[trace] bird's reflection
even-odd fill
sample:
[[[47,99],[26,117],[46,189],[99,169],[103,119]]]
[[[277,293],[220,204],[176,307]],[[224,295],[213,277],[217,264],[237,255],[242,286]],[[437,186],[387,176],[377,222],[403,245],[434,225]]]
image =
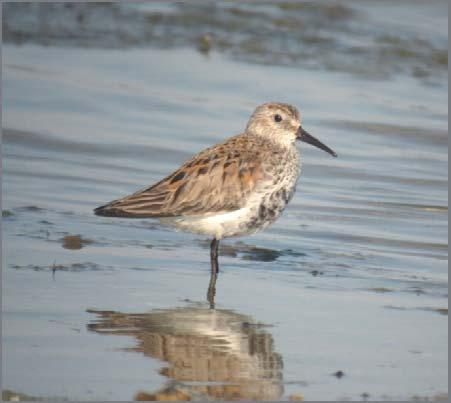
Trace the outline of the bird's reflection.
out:
[[[266,326],[254,323],[251,317],[223,309],[210,309],[200,306],[155,310],[149,313],[135,314],[107,311],[89,311],[99,316],[97,320],[88,325],[89,330],[103,334],[134,336],[138,342],[134,350],[167,362],[167,366],[161,369],[160,373],[170,379],[161,390],[152,393],[140,392],[135,396],[135,400],[276,400],[283,395],[282,376],[282,358],[274,349],[273,339]]]

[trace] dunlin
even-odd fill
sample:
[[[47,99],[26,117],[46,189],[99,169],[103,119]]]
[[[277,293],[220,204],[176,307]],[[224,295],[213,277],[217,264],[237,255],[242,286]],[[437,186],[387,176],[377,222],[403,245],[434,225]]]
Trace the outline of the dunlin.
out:
[[[229,138],[225,141],[200,152],[167,177],[155,184],[123,198],[111,202],[94,210],[96,215],[115,217],[143,218],[150,217],[160,218],[162,222],[180,229],[210,236],[212,240],[210,249],[212,274],[218,273],[218,248],[221,238],[251,234],[267,227],[278,218],[294,194],[301,167],[301,157],[295,145],[297,139],[315,146],[336,157],[336,153],[322,143],[302,128],[300,114],[295,107],[282,103],[266,103],[257,107],[251,116],[243,133]]]

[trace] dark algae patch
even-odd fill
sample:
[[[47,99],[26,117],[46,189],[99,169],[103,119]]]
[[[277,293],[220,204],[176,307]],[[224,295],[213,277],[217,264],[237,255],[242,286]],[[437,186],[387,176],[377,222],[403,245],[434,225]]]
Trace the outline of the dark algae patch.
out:
[[[417,308],[419,309],[433,312],[446,316],[448,316],[448,308],[430,308],[427,307],[423,308]]]
[[[340,370],[339,370],[335,372],[334,371],[333,376],[334,376],[339,379],[340,379],[345,375],[344,371]]]
[[[384,287],[373,287],[375,288],[371,288],[368,290],[378,293],[383,293],[381,294],[393,292],[395,290]]]
[[[237,257],[243,260],[250,261],[273,262],[284,256],[296,257],[296,258],[305,256],[305,253],[300,252],[289,249],[278,250],[251,245],[242,241],[238,241],[232,244],[225,242],[220,246],[220,251],[221,255],[233,257]],[[200,244],[205,247],[209,247],[209,241],[201,241]]]
[[[58,271],[73,272],[99,271],[108,270],[113,270],[112,266],[102,266],[98,264],[91,262],[79,262],[81,263],[63,264],[54,263],[48,266],[44,265],[33,264],[23,265],[12,265],[11,268],[17,270],[47,271],[50,271],[54,273]]]
[[[29,205],[27,206],[19,207],[17,210],[21,212],[44,212],[45,210],[46,209],[33,205]]]
[[[82,248],[87,245],[91,244],[95,241],[90,240],[92,239],[83,238],[79,235],[68,235],[60,239],[62,243],[63,248],[71,250],[78,250]]]

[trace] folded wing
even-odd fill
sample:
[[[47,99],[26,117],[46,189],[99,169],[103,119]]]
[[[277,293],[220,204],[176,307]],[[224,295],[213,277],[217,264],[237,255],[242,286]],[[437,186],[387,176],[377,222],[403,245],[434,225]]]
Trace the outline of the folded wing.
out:
[[[121,199],[113,201],[94,210],[97,215],[108,216],[137,218],[152,217],[165,217],[187,215],[196,215],[232,211],[241,208],[258,185],[269,179],[264,170],[257,151],[244,136],[234,136],[226,142],[205,150],[186,162],[176,171],[156,184]]]

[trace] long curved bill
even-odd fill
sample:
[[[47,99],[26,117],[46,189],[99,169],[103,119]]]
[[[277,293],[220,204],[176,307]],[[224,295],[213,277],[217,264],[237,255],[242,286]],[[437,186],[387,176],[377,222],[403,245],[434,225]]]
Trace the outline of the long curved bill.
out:
[[[297,132],[297,139],[310,144],[319,148],[327,152],[333,156],[337,158],[337,154],[331,149],[317,139],[311,135],[300,126]]]

